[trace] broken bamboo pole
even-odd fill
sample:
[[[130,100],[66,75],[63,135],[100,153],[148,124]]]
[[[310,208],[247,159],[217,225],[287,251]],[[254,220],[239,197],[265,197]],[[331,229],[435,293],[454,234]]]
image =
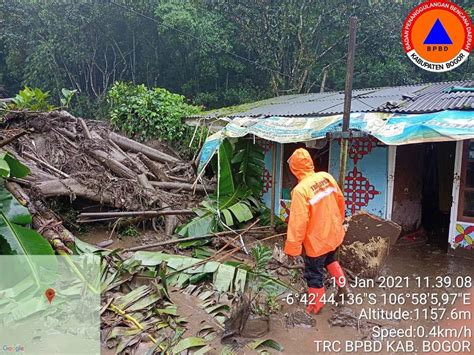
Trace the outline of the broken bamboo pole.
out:
[[[187,241],[197,240],[209,238],[222,236],[230,234],[245,232],[247,229],[239,229],[239,230],[219,232],[200,236],[196,236],[181,238],[177,238],[161,242],[154,243],[152,244],[133,247],[123,250],[128,252],[142,250],[166,245],[175,244],[180,242]],[[269,226],[262,226],[258,227],[253,227],[248,231],[252,230],[252,231],[265,229],[269,229]]]
[[[151,159],[162,162],[176,163],[181,161],[177,158],[162,152],[158,150],[147,146],[143,144],[122,136],[112,132],[109,135],[109,139],[110,139],[123,149],[132,151],[138,153],[143,153]]]
[[[237,234],[237,236],[236,236],[227,242],[224,246],[219,249],[212,255],[204,259],[197,263],[172,272],[169,276],[171,276],[177,273],[179,273],[192,267],[196,267],[206,263],[211,260],[214,259],[221,253],[230,245],[238,239],[240,238],[242,241],[242,236],[254,227],[260,220],[258,217],[257,219],[242,232]],[[235,252],[241,249],[242,247],[238,246],[239,247],[235,247],[234,252]],[[246,247],[244,246],[243,246],[244,249]]]
[[[84,137],[90,140],[92,139],[92,136],[90,131],[86,123],[83,118],[78,118],[78,120],[81,126],[83,131]]]
[[[145,217],[155,217],[165,215],[177,215],[194,214],[193,210],[189,209],[184,209],[182,210],[167,210],[157,211],[153,210],[145,211],[136,211],[114,212],[91,212],[83,213],[79,214],[78,218],[91,217],[100,218],[105,217],[138,217],[136,216]]]
[[[59,220],[54,213],[45,206],[39,201],[34,202],[32,203],[28,196],[21,186],[16,183],[8,180],[5,184],[6,189],[16,198],[19,203],[27,208],[32,217],[32,227],[36,230],[52,245],[55,250],[62,250],[69,254],[73,253],[66,245],[66,244],[75,242],[75,238],[71,232],[63,226],[62,221]]]
[[[26,152],[21,153],[26,157],[30,159],[56,173],[62,177],[67,178],[69,178],[69,175],[60,170],[48,163]]]
[[[195,187],[197,191],[202,192],[206,192],[207,190],[211,190],[214,188],[206,186],[205,186],[201,184],[196,184],[196,186],[190,183],[174,182],[153,181],[149,182],[154,186],[164,190],[171,189],[181,189],[189,191],[193,191]]]
[[[24,135],[28,133],[28,131],[24,130],[19,133],[1,142],[0,143],[0,148],[1,148],[11,143]]]

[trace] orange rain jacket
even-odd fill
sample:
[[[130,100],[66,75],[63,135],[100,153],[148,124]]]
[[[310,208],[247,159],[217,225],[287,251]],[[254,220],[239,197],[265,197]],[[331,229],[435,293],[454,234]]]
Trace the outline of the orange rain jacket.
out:
[[[335,250],[342,243],[345,233],[342,225],[345,214],[345,204],[343,194],[332,176],[325,172],[315,172],[312,158],[306,149],[298,148],[289,159],[289,164],[291,171],[297,178],[300,183],[292,190],[290,212],[288,228],[284,251],[288,256],[301,256],[303,246],[307,256],[316,257]]]

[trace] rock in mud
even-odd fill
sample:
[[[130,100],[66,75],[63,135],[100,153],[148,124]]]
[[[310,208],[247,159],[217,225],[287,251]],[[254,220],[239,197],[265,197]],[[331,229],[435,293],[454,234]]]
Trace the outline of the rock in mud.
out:
[[[259,338],[265,336],[269,332],[270,328],[270,322],[268,317],[258,316],[254,315],[250,315],[240,335],[245,338]]]
[[[222,342],[225,342],[231,338],[235,336],[240,336],[250,315],[251,310],[249,297],[245,294],[240,294],[233,303],[231,313],[229,317],[224,324],[224,332],[222,336]]]
[[[361,333],[363,338],[371,337],[373,327],[377,325],[376,323],[370,322],[364,320],[360,320],[359,318],[351,308],[345,307],[341,307],[336,310],[328,321],[331,326],[350,327],[357,329]]]
[[[316,324],[316,320],[301,310],[299,310],[289,314],[287,312],[284,316],[285,326],[288,328],[301,327],[306,328],[310,328],[315,326]]]
[[[248,296],[245,294],[240,294],[233,304],[231,314],[224,324],[225,329],[221,339],[222,343],[235,343],[235,337],[252,338],[259,338],[265,335],[269,332],[269,318],[252,314],[251,313],[251,303]]]

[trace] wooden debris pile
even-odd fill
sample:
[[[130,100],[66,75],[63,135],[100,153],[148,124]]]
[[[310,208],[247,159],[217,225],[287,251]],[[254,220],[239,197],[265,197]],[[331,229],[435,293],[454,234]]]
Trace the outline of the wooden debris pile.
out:
[[[154,148],[120,135],[110,130],[106,123],[98,121],[87,121],[73,116],[65,110],[46,113],[11,113],[3,120],[1,135],[2,149],[9,151],[21,162],[29,167],[31,172],[26,179],[10,181],[9,190],[15,192],[15,197],[22,197],[35,216],[42,209],[44,220],[38,222],[37,229],[47,228],[44,224],[59,224],[57,217],[43,205],[40,209],[36,205],[50,198],[67,197],[72,201],[76,200],[88,207],[87,213],[79,217],[79,221],[106,221],[124,217],[139,217],[143,219],[164,216],[166,234],[171,235],[179,222],[178,216],[192,213],[191,208],[197,204],[200,198],[196,194],[210,193],[213,187],[195,183],[194,167],[190,163],[182,160],[167,147]],[[56,229],[56,234],[61,231]]]

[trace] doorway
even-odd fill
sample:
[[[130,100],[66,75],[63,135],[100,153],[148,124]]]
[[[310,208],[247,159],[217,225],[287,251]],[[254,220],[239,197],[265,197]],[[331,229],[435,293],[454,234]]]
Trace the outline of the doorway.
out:
[[[424,240],[426,243],[447,251],[448,244],[450,217],[452,202],[452,193],[454,169],[456,142],[441,142],[439,143],[430,143],[407,145],[397,147],[395,171],[393,206],[392,220],[401,225],[405,236],[413,239]]]
[[[422,224],[426,229],[428,237],[428,242],[445,250],[448,248],[448,241],[450,218],[450,213],[452,205],[452,196],[454,169],[455,152],[456,142],[444,142],[425,145],[424,160],[423,181],[422,204]]]

